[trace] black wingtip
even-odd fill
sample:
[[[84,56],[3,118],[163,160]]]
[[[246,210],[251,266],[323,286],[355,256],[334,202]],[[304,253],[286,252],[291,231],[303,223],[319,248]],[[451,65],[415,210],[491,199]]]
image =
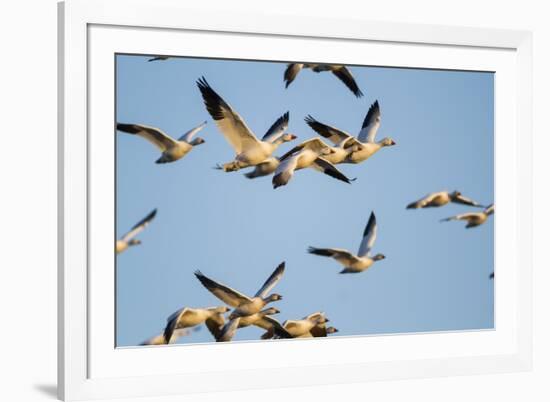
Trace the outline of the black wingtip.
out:
[[[366,226],[364,232],[363,231],[363,236],[366,236],[372,229],[376,224],[376,217],[374,213],[374,211],[372,211]]]

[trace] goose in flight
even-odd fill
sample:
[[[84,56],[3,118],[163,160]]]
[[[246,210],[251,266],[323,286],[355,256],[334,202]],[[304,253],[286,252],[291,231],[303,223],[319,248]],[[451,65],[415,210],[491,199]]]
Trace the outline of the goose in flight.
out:
[[[216,297],[228,305],[235,308],[229,317],[230,320],[237,317],[246,317],[258,313],[270,302],[281,300],[282,296],[278,294],[267,295],[276,285],[282,277],[285,269],[285,263],[283,262],[278,266],[253,297],[247,296],[227,286],[217,282],[203,275],[200,271],[196,271],[195,275],[200,282]]]
[[[317,73],[326,71],[330,71],[344,83],[354,94],[358,98],[362,97],[363,95],[351,73],[347,67],[343,65],[319,64],[293,63],[289,63],[284,73],[285,88],[287,88],[294,80],[300,71],[305,68],[313,71]]]
[[[156,56],[149,59],[148,58],[148,62],[158,61],[162,61],[166,60],[170,58],[169,56]]]
[[[141,244],[141,241],[135,238],[138,234],[142,232],[146,227],[154,218],[157,212],[156,208],[145,217],[131,228],[130,231],[125,234],[119,239],[116,242],[116,252],[117,254],[121,253],[130,247]]]
[[[189,336],[193,332],[200,330],[199,326],[191,328],[181,328],[174,331],[168,343],[171,344],[175,343],[180,337]],[[140,346],[153,345],[162,345],[167,344],[163,333],[159,334],[146,340],[140,344]]]
[[[202,95],[207,110],[214,120],[217,126],[236,153],[235,159],[229,163],[225,163],[222,168],[225,172],[235,171],[245,167],[254,166],[263,162],[270,157],[277,148],[283,143],[294,140],[296,136],[286,132],[288,127],[289,117],[289,113],[287,112],[276,120],[260,141],[249,128],[239,114],[232,109],[230,105],[223,100],[210,86],[204,77],[197,81],[197,85]]]
[[[196,308],[185,307],[175,312],[168,317],[167,322],[163,335],[166,343],[168,343],[171,339],[175,330],[182,328],[190,328],[205,323],[210,332],[217,338],[220,334],[221,329],[225,323],[224,314],[230,310],[227,306],[219,306],[218,307]]]
[[[267,331],[262,337],[262,339],[278,338],[282,338],[286,337],[295,338],[307,337],[312,336],[311,331],[315,331],[315,328],[319,326],[323,326],[330,320],[323,314],[325,313],[318,312],[309,315],[299,320],[286,320],[282,325],[285,332],[282,332],[274,328]]]
[[[465,213],[446,218],[441,220],[441,222],[451,221],[456,220],[463,220],[467,222],[465,228],[471,228],[479,226],[485,223],[490,215],[494,214],[494,204],[492,204],[480,212],[475,212]]]
[[[280,163],[276,169],[272,182],[274,189],[286,185],[292,177],[295,171],[306,168],[311,167],[332,177],[350,184],[352,180],[349,179],[332,164],[325,157],[335,153],[334,149],[326,144],[319,138],[313,138],[302,143],[288,152],[280,158]]]
[[[345,267],[340,273],[358,273],[364,271],[373,265],[377,261],[385,259],[384,255],[379,253],[373,256],[370,253],[377,236],[377,227],[376,218],[374,212],[371,212],[370,217],[363,233],[363,237],[357,255],[355,255],[348,251],[343,249],[309,247],[308,252],[315,255],[331,257]]]
[[[435,207],[440,207],[445,205],[451,202],[466,205],[478,207],[484,207],[475,201],[468,198],[464,196],[458,191],[449,192],[445,191],[442,191],[429,194],[417,201],[411,203],[407,205],[406,209],[413,209]]]
[[[380,126],[381,118],[380,107],[378,101],[375,101],[370,107],[366,115],[357,138],[343,131],[320,122],[310,116],[306,117],[306,123],[315,131],[320,135],[330,141],[339,148],[347,152],[342,161],[337,163],[350,163],[355,164],[360,163],[366,160],[383,148],[396,145],[396,143],[391,137],[386,137],[377,142],[375,141],[376,135]]]
[[[204,139],[199,137],[192,139],[196,134],[205,127],[207,121],[183,134],[177,141],[159,129],[143,125],[117,123],[117,130],[127,133],[140,136],[154,145],[162,152],[161,157],[155,162],[158,164],[173,162],[183,158],[186,154],[190,152],[193,147],[205,143]]]

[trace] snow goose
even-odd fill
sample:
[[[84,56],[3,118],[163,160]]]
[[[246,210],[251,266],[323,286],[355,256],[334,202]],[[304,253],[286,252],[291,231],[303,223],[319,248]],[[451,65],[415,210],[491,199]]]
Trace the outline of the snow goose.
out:
[[[130,231],[125,234],[119,239],[116,242],[116,252],[117,254],[121,253],[130,247],[141,244],[141,241],[135,238],[138,234],[142,232],[146,227],[154,218],[157,212],[156,208],[145,217],[131,228]]]
[[[343,249],[327,248],[321,248],[309,247],[308,251],[312,254],[322,256],[331,257],[345,267],[340,273],[358,273],[364,271],[373,265],[377,261],[385,259],[384,255],[379,253],[373,256],[370,255],[371,250],[377,237],[377,226],[375,214],[372,212],[364,231],[363,236],[357,255],[355,255],[348,251]]]
[[[171,344],[175,343],[180,337],[189,336],[193,332],[200,330],[199,326],[191,328],[181,328],[173,331],[172,335],[168,343]],[[163,333],[158,335],[150,338],[141,343],[140,346],[153,345],[160,345],[167,344]]]
[[[325,328],[325,324],[329,321],[323,312],[317,312],[304,317],[300,320],[287,320],[282,325],[282,329],[275,325],[267,327],[267,332],[262,335],[261,339],[282,338],[294,338],[313,337],[312,332],[316,334],[315,336],[322,336],[321,332],[326,331],[321,328]],[[270,321],[277,321],[269,317]]]
[[[169,56],[156,56],[149,59],[148,58],[148,62],[158,61],[162,61],[166,60],[170,58]]]
[[[357,98],[362,97],[363,95],[351,73],[347,67],[343,65],[320,64],[302,63],[289,63],[284,73],[285,88],[287,88],[294,80],[300,71],[305,68],[310,69],[316,73],[328,71],[332,72],[337,77],[352,91]]]
[[[252,315],[258,313],[267,304],[271,302],[281,300],[282,296],[278,294],[272,294],[268,296],[268,294],[282,278],[284,272],[285,264],[284,262],[279,265],[253,297],[249,297],[227,286],[217,282],[203,275],[200,271],[196,271],[195,275],[200,282],[215,296],[222,301],[230,306],[235,307],[229,318],[242,317]]]
[[[309,116],[306,119],[306,123],[315,131],[320,135],[329,140],[338,147],[347,151],[347,155],[340,163],[351,163],[355,164],[360,163],[366,160],[383,148],[396,145],[396,143],[393,139],[386,137],[377,142],[375,141],[376,135],[380,126],[381,116],[379,103],[376,100],[370,107],[366,115],[357,138],[341,130],[322,123]]]
[[[223,315],[231,309],[225,306],[217,306],[219,307],[195,308],[185,307],[175,312],[168,317],[166,326],[163,333],[166,344],[170,341],[175,330],[182,328],[190,328],[205,323],[207,327],[215,337],[219,336],[219,332],[223,326],[225,322]]]
[[[155,162],[158,164],[173,162],[183,158],[186,154],[190,152],[193,147],[204,143],[206,141],[199,137],[193,139],[194,135],[204,128],[206,124],[206,120],[205,122],[183,134],[177,141],[157,128],[136,124],[129,124],[117,123],[117,130],[127,133],[140,136],[154,145],[162,152],[161,157]]]
[[[203,76],[197,83],[198,87],[202,95],[207,110],[214,120],[219,129],[236,153],[235,159],[229,163],[225,163],[222,167],[225,172],[238,170],[245,167],[254,166],[263,162],[270,157],[277,148],[283,143],[294,140],[296,136],[286,132],[288,126],[289,116],[288,112],[276,120],[260,141],[249,128],[239,114],[232,109],[230,105],[223,100],[210,86]]]
[[[462,220],[467,221],[465,228],[471,228],[479,226],[485,223],[490,215],[494,214],[494,205],[492,204],[484,210],[480,212],[475,212],[465,213],[446,218],[441,220],[441,222],[451,221],[456,220]]]
[[[324,158],[335,152],[332,148],[326,144],[319,138],[313,138],[302,143],[291,150],[281,157],[279,166],[276,169],[272,182],[274,189],[286,185],[292,177],[295,171],[306,168],[311,167],[324,173],[332,177],[350,184],[351,180],[342,173],[331,163]]]
[[[451,202],[466,205],[478,207],[484,207],[473,200],[472,200],[464,196],[458,191],[454,191],[450,193],[446,191],[437,192],[431,193],[420,199],[407,205],[406,209],[413,209],[434,207],[438,207],[443,206]]]

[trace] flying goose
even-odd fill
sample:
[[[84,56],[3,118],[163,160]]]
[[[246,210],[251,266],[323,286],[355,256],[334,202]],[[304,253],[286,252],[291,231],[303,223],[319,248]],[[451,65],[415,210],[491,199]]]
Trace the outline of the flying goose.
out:
[[[130,231],[123,235],[120,239],[116,240],[116,253],[118,254],[124,252],[128,247],[141,244],[141,241],[135,238],[139,233],[143,231],[148,224],[153,220],[157,212],[156,208],[145,217],[131,228]]]
[[[344,162],[351,153],[360,149],[358,144],[354,137],[350,136],[346,137],[342,136],[341,140],[335,138],[334,147],[330,147],[332,151],[330,154],[323,156],[327,161],[335,165]],[[317,132],[323,128],[327,128],[330,126],[326,126],[319,122],[310,115],[308,115],[304,120],[313,130]],[[332,137],[328,139],[332,141]]]
[[[253,297],[249,297],[227,286],[217,282],[203,275],[200,271],[196,271],[195,275],[200,282],[215,296],[222,301],[230,306],[235,307],[229,318],[230,320],[237,317],[243,317],[252,315],[260,312],[265,305],[271,302],[281,300],[282,296],[278,294],[272,294],[268,296],[268,294],[280,280],[284,272],[285,264],[283,261],[274,271]]]
[[[158,164],[172,162],[179,160],[189,153],[194,146],[202,144],[206,141],[199,137],[193,139],[193,136],[205,127],[207,121],[183,134],[177,141],[159,129],[143,125],[117,123],[117,130],[127,133],[140,136],[156,146],[162,153],[161,157],[155,162]]]
[[[312,167],[332,177],[350,184],[351,180],[342,173],[331,163],[324,158],[335,152],[332,148],[326,144],[319,138],[314,138],[304,142],[292,149],[280,158],[280,163],[275,172],[272,182],[274,189],[286,185],[290,180],[296,170]]]
[[[379,253],[373,256],[369,255],[377,236],[377,227],[376,218],[374,212],[372,212],[364,231],[362,240],[357,255],[355,255],[348,251],[343,249],[321,248],[309,247],[308,252],[315,255],[331,257],[345,267],[340,273],[359,273],[369,268],[377,261],[385,259],[384,255]]]
[[[451,221],[456,220],[462,220],[467,221],[465,228],[471,228],[479,226],[485,223],[490,215],[494,214],[494,203],[487,207],[487,208],[480,212],[475,212],[465,213],[457,215],[447,218],[441,220],[441,222]]]
[[[329,321],[323,312],[317,312],[304,317],[300,320],[287,320],[282,325],[282,329],[275,325],[267,328],[267,332],[262,335],[261,339],[296,338],[319,336],[323,336],[322,332],[326,331],[325,324]],[[267,317],[271,320],[277,322],[271,317]]]
[[[172,335],[168,343],[171,344],[175,343],[179,338],[190,335],[193,332],[200,330],[199,326],[191,328],[181,328],[173,331]],[[167,344],[163,333],[159,334],[146,340],[140,344],[140,346],[151,345],[160,345]]]
[[[219,129],[236,153],[235,159],[229,163],[225,163],[222,168],[226,172],[238,170],[245,167],[254,166],[263,162],[270,157],[277,148],[283,143],[294,140],[296,136],[286,132],[289,120],[289,112],[278,118],[263,137],[260,141],[249,128],[239,114],[232,109],[230,105],[223,100],[210,86],[204,77],[197,81],[197,85],[202,95],[207,110],[214,120]]]
[[[272,325],[262,319],[265,317],[281,313],[279,310],[273,307],[271,307],[266,309],[262,310],[257,313],[250,315],[241,317],[238,328],[247,327],[253,325],[259,326],[261,328]]]
[[[458,191],[454,191],[450,193],[446,191],[442,191],[429,194],[417,201],[411,203],[405,208],[409,209],[413,209],[444,206],[450,202],[466,205],[478,207],[484,207],[476,202],[464,196]]]
[[[379,103],[376,100],[370,107],[366,115],[357,138],[343,131],[320,122],[309,116],[306,119],[306,123],[315,131],[320,135],[329,140],[335,145],[347,151],[347,155],[340,163],[349,163],[356,164],[365,161],[381,149],[385,147],[396,145],[396,142],[391,137],[386,137],[377,142],[375,141],[376,135],[380,126],[381,116]]]
[[[162,61],[166,60],[170,58],[169,56],[156,56],[149,59],[148,58],[148,62],[158,61]]]
[[[356,82],[348,68],[343,65],[317,64],[302,63],[289,63],[284,73],[285,88],[287,88],[294,80],[300,71],[305,68],[310,69],[317,73],[327,71],[331,72],[343,82],[354,94],[358,98],[364,95],[358,87]]]
[[[216,342],[227,342],[231,341],[239,327],[241,317],[236,317],[227,322],[222,329],[219,336],[216,338]]]
[[[170,341],[175,330],[182,328],[190,328],[205,323],[210,332],[217,338],[225,322],[223,315],[231,309],[225,306],[217,306],[219,307],[195,308],[185,307],[175,312],[168,317],[166,326],[163,333],[166,344]]]

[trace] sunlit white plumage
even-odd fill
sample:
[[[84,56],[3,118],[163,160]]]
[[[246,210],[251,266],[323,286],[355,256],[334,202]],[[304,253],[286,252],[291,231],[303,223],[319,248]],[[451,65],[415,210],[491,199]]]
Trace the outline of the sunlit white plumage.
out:
[[[339,273],[358,273],[364,271],[370,267],[376,262],[385,258],[383,254],[377,254],[371,257],[371,251],[377,236],[377,227],[376,218],[373,211],[364,230],[363,236],[357,255],[354,254],[344,249],[328,248],[321,248],[309,247],[308,252],[315,255],[330,257],[334,259],[344,266],[344,269]]]
[[[177,161],[190,152],[193,147],[204,143],[206,141],[199,137],[192,139],[196,134],[205,127],[206,123],[205,121],[198,126],[190,130],[184,134],[177,140],[169,136],[161,130],[157,128],[138,124],[131,124],[117,123],[117,130],[130,134],[137,135],[145,139],[157,147],[162,153],[160,158],[155,162],[160,164]]]
[[[253,297],[249,297],[238,291],[211,279],[202,274],[200,271],[196,271],[195,275],[200,282],[216,297],[234,309],[230,316],[230,319],[247,316],[260,312],[263,307],[267,304],[274,301],[281,300],[283,296],[276,294],[272,294],[268,296],[268,294],[275,286],[279,282],[283,275],[285,267],[284,261],[278,266]]]
[[[480,212],[472,212],[460,214],[440,220],[443,222],[457,220],[462,220],[467,222],[465,228],[471,228],[479,226],[485,223],[490,215],[494,214],[494,204],[492,204],[484,210]]]
[[[272,156],[273,152],[283,143],[294,140],[296,136],[286,132],[289,120],[289,113],[287,112],[276,120],[260,141],[248,127],[240,115],[232,109],[230,105],[226,102],[214,91],[203,77],[196,82],[201,93],[207,110],[214,120],[219,129],[236,153],[235,159],[231,162],[224,164],[222,168],[225,171],[235,171],[245,167],[254,166],[263,162],[267,159]]]
[[[218,307],[198,308],[184,307],[170,315],[167,319],[167,323],[163,333],[166,344],[171,340],[171,339],[175,330],[182,328],[190,328],[204,323],[215,338],[219,337],[221,329],[225,323],[224,314],[229,311],[229,308],[225,306],[216,306]]]
[[[475,201],[464,196],[458,191],[449,192],[445,191],[437,192],[431,193],[420,199],[407,205],[407,209],[414,209],[423,208],[438,207],[443,206],[451,202],[466,205],[478,207],[484,207]]]

